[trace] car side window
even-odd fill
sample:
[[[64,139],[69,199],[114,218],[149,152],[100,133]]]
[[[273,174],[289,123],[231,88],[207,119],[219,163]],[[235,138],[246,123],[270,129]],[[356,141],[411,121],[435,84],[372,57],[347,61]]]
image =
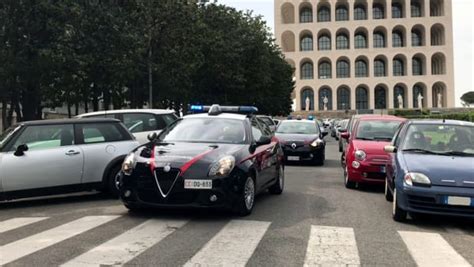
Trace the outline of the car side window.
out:
[[[101,143],[106,142],[114,142],[118,141],[129,140],[128,139],[119,128],[119,123],[95,123],[91,124],[87,124],[79,125],[84,139],[83,140],[85,144]]]
[[[66,124],[62,125],[46,125],[28,126],[21,134],[17,139],[13,145],[11,150],[15,150],[19,145],[26,144],[30,151],[57,148],[57,147],[74,145],[74,132],[72,124]]]
[[[153,131],[159,129],[157,120],[154,115],[155,114],[139,113],[126,113],[124,114],[123,115],[123,122],[127,129],[132,133],[144,132],[149,131]]]
[[[267,136],[272,136],[273,134],[268,124],[266,123],[261,119],[259,119],[258,123],[259,123],[261,130],[262,128],[262,133]]]
[[[252,130],[252,134],[255,141],[261,140],[260,139],[264,134],[258,123],[256,119],[252,119],[251,122]]]
[[[175,121],[176,121],[177,117],[173,114],[163,114],[161,115],[156,115],[157,123],[157,130],[162,130]]]

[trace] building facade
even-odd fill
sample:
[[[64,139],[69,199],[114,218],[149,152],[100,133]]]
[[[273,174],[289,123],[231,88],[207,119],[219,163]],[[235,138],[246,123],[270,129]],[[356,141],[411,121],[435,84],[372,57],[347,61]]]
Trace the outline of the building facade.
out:
[[[355,109],[360,110],[430,108],[439,108],[454,107],[455,100],[454,84],[452,18],[452,0],[275,0],[275,35],[288,63],[294,67],[296,85],[294,93],[297,111],[306,110],[336,110]]]

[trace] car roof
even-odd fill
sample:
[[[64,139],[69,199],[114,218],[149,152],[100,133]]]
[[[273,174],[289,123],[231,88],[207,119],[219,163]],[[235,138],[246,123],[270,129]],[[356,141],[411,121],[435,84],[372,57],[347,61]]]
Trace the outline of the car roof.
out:
[[[391,115],[364,115],[360,117],[359,116],[359,121],[366,121],[375,120],[392,121],[404,121],[407,119]]]
[[[247,115],[231,113],[222,113],[215,115],[210,115],[207,113],[199,113],[197,114],[193,114],[184,116],[183,119],[190,118],[210,118],[229,119],[242,120],[242,121],[247,119],[248,117]]]
[[[444,124],[449,125],[468,126],[474,126],[474,123],[466,121],[452,120],[432,119],[413,119],[409,121],[409,124],[430,124],[435,125]]]
[[[305,123],[314,123],[317,121],[313,120],[307,120],[304,119],[300,120],[284,120],[280,122],[283,123],[290,122]]]
[[[115,110],[99,111],[82,114],[78,115],[77,117],[93,116],[100,115],[112,114],[131,113],[150,113],[159,115],[164,114],[171,114],[176,112],[174,110],[156,109],[121,109],[119,110]]]
[[[60,119],[40,120],[30,121],[18,122],[17,126],[18,125],[30,126],[45,125],[49,125],[68,124],[74,124],[95,123],[116,123],[120,122],[119,120],[110,118],[86,118],[80,119],[76,118],[73,118],[69,119]]]

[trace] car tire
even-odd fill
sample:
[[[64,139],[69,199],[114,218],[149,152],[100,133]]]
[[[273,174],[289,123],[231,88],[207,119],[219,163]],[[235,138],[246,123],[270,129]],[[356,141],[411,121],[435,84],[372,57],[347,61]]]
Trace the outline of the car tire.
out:
[[[404,210],[399,207],[398,202],[397,195],[397,191],[395,187],[393,195],[394,199],[393,198],[392,212],[392,216],[393,220],[398,222],[402,222],[406,221],[407,215],[407,211]]]
[[[344,183],[346,188],[351,189],[355,189],[357,184],[356,182],[352,181],[350,181],[348,172],[347,167],[345,167],[344,172]]]
[[[393,201],[393,196],[388,186],[388,180],[386,177],[385,182],[385,186],[384,193],[386,201],[391,202]]]
[[[343,152],[342,146],[339,142],[339,152],[343,153],[341,152]]]
[[[121,165],[119,164],[117,164],[110,170],[108,175],[107,178],[107,191],[111,197],[112,196],[114,198],[118,198],[119,196],[119,192],[118,185],[121,169]]]
[[[143,210],[142,207],[139,206],[134,204],[128,203],[124,203],[124,205],[129,211],[130,212],[139,212]]]
[[[234,212],[240,216],[245,216],[250,215],[254,207],[255,201],[255,190],[256,192],[255,182],[253,178],[249,176],[250,177],[247,177],[244,183],[242,191],[238,199],[234,208]]]
[[[284,187],[285,178],[284,169],[282,165],[280,165],[277,178],[275,184],[270,187],[268,191],[272,194],[278,195],[283,193]]]

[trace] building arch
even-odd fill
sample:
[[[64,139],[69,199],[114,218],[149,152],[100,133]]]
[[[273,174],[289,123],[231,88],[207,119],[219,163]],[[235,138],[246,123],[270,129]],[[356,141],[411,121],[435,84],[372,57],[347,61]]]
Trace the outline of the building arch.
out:
[[[302,2],[299,7],[299,19],[300,23],[312,23],[313,21],[313,7],[311,3],[309,2]]]
[[[405,0],[392,0],[391,4],[392,8],[392,18],[397,19],[406,17],[405,10]]]
[[[348,4],[347,0],[338,0],[336,4],[336,21],[348,21],[349,19],[349,2]]]
[[[395,26],[392,31],[392,47],[405,47],[406,45],[406,29],[404,26],[400,25],[396,26]]]
[[[384,55],[379,55],[374,58],[374,76],[377,77],[384,77],[388,76],[388,60],[386,56]]]
[[[434,46],[438,46],[445,45],[445,28],[442,24],[438,23],[432,26],[430,31],[431,33],[431,45]]]
[[[332,100],[333,97],[332,90],[330,87],[326,86],[322,86],[319,90],[319,95],[318,99],[319,103],[319,110],[324,110],[324,99],[326,96],[328,100],[327,105],[327,110],[331,110],[333,109],[332,104],[333,101]]]
[[[432,87],[432,99],[433,107],[438,108],[448,107],[447,106],[447,87],[445,83],[440,81],[435,83],[434,83]]]
[[[322,58],[318,61],[318,78],[321,79],[328,79],[332,78],[332,64],[330,59],[326,57]]]
[[[432,75],[442,75],[446,74],[446,57],[443,53],[439,52],[432,55],[431,60]]]
[[[356,109],[359,110],[365,110],[369,109],[369,90],[368,86],[364,85],[360,85],[356,87]]]
[[[430,0],[430,16],[433,17],[444,16],[444,0]]]
[[[412,58],[412,75],[416,76],[425,75],[426,75],[426,57],[425,55],[421,53],[416,53]]]
[[[329,2],[327,1],[319,1],[317,8],[317,21],[320,22],[330,22],[331,20],[331,6]]]
[[[357,49],[362,49],[367,48],[369,47],[368,30],[364,27],[360,27],[356,29],[354,33],[354,48]]]
[[[389,107],[387,106],[388,100],[388,86],[384,84],[379,84],[375,86],[374,93],[374,98],[375,106],[374,104],[375,109],[386,109]]]
[[[403,76],[407,75],[407,71],[406,73],[407,67],[407,60],[406,56],[402,54],[399,54],[394,57],[392,62],[393,66],[393,76]]]
[[[281,11],[282,23],[285,24],[291,24],[295,23],[295,9],[293,4],[291,3],[285,2],[281,7]]]
[[[387,18],[386,13],[387,15],[387,8],[386,1],[384,0],[373,0],[372,9],[372,18],[376,20],[377,19],[383,19]]]
[[[300,34],[299,38],[300,42],[300,51],[313,51],[313,35],[311,31],[307,30],[303,30]]]
[[[411,29],[411,33],[412,47],[426,46],[426,39],[425,28],[423,25],[419,24],[417,24]]]
[[[312,88],[310,87],[303,87],[300,92],[301,108],[301,110],[305,110],[306,108],[306,100],[308,97],[310,101],[310,105],[309,109],[310,111],[314,111],[314,92]]]
[[[336,50],[343,50],[350,49],[350,33],[348,29],[344,28],[341,28],[337,30],[336,35]]]
[[[420,82],[414,85],[412,89],[414,91],[412,92],[413,98],[413,107],[416,108],[422,108],[426,107],[427,99],[426,100],[427,94],[427,88],[425,84]],[[423,96],[421,103],[422,101],[422,106],[419,106],[418,103],[418,98],[421,93],[422,98]]]
[[[347,86],[343,85],[337,88],[337,108],[338,110],[342,110],[351,109],[351,95],[350,88]]]
[[[369,61],[367,57],[365,56],[360,56],[356,58],[354,66],[355,70],[355,77],[368,77],[369,75]]]
[[[323,29],[318,32],[318,50],[331,50],[331,33],[330,31],[326,29]]]
[[[350,62],[349,58],[345,57],[340,57],[337,59],[336,66],[336,77],[339,78],[350,78],[350,72],[351,74],[350,66]]]
[[[411,0],[410,3],[410,11],[411,17],[424,17],[424,0]]]
[[[293,32],[289,31],[286,31],[282,33],[282,41],[281,43],[283,52],[295,52],[295,35]]]
[[[408,87],[403,83],[397,83],[394,87],[394,91],[393,89],[394,95],[393,94],[394,104],[394,108],[396,109],[400,108],[399,105],[399,104],[403,104],[402,106],[403,108],[407,108],[408,107],[407,103],[407,99]],[[399,103],[398,98],[399,100],[399,94],[403,103]]]
[[[314,79],[314,65],[312,60],[307,58],[306,58],[302,60],[300,66],[300,73],[301,71],[300,77],[303,81],[304,80]]]
[[[367,9],[368,11],[368,5],[366,0],[355,0],[354,5],[354,20],[367,20],[368,18]]]
[[[376,48],[383,48],[387,47],[387,30],[386,28],[382,26],[377,26],[373,31],[373,47]]]

